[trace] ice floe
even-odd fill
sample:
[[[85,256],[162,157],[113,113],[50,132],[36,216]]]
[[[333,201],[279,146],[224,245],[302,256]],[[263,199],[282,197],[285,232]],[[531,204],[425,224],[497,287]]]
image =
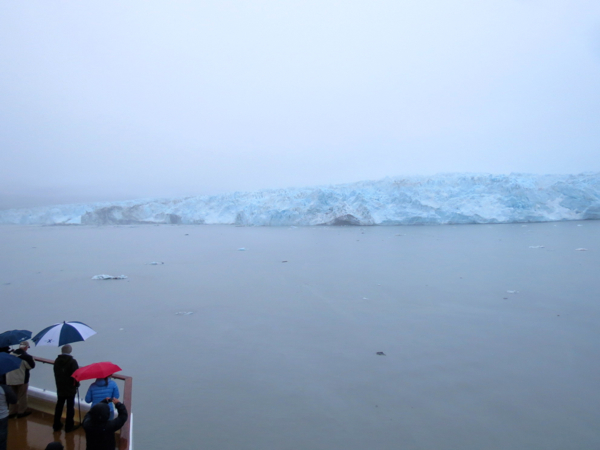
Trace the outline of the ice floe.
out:
[[[116,276],[104,274],[99,274],[101,275],[96,275],[91,278],[94,280],[116,280],[127,279],[128,277],[124,275],[118,275]]]

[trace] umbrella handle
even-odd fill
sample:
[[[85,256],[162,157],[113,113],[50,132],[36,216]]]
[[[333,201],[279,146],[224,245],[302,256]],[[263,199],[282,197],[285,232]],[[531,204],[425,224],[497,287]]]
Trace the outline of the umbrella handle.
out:
[[[81,417],[81,406],[79,392],[79,387],[77,387],[77,393],[78,403],[79,417],[79,421],[80,425],[82,424]]]

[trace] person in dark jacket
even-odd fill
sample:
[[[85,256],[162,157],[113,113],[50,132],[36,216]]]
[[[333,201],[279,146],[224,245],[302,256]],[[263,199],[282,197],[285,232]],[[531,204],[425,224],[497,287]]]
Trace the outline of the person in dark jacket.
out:
[[[128,418],[128,413],[124,404],[120,402],[115,398],[106,398],[105,400],[93,406],[84,418],[83,425],[86,435],[86,450],[114,450],[116,446],[115,432],[122,428]],[[118,413],[118,418],[109,421],[110,409],[108,405],[109,400],[113,403]]]
[[[55,410],[53,427],[54,431],[60,431],[63,426],[61,419],[65,402],[67,407],[65,427],[65,432],[71,432],[80,426],[75,427],[74,422],[74,400],[79,384],[72,376],[73,372],[79,368],[77,361],[71,356],[72,348],[68,343],[61,348],[62,353],[56,359],[54,365],[54,372],[57,391],[57,401]]]
[[[6,347],[0,347],[0,353],[10,353],[10,347],[8,346],[4,346]],[[6,384],[6,375],[4,374],[0,374],[0,384]]]
[[[0,450],[7,450],[8,424],[9,405],[17,403],[17,397],[13,390],[8,386],[0,383]]]

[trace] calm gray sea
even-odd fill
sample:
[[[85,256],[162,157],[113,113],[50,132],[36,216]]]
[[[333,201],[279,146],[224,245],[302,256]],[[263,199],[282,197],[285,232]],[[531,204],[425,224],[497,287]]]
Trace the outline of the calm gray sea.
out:
[[[243,228],[223,226],[0,227],[0,331],[21,327],[35,332],[62,320],[80,320],[98,332],[85,342],[74,344],[74,355],[81,365],[108,360],[121,365],[123,373],[134,377],[134,442],[137,449],[269,450],[524,449],[600,449],[600,221],[531,224],[381,227]],[[32,371],[32,386],[53,387],[48,365]],[[31,354],[54,359],[57,348],[35,347]],[[96,274],[127,275],[127,280],[95,281],[90,278]]]

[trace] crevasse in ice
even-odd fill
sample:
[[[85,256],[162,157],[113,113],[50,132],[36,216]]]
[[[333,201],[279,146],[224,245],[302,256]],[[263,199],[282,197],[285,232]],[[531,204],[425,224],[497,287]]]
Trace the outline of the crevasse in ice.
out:
[[[26,209],[0,210],[0,224],[91,224],[95,225],[145,223],[194,224],[232,224],[246,226],[372,225],[498,223],[600,219],[600,172],[575,175],[542,175],[520,174],[501,175],[481,174],[445,174],[427,177],[391,177],[376,181],[367,181],[331,186],[264,190],[253,192],[236,192],[218,195],[168,199],[148,199],[103,203],[61,205]]]

